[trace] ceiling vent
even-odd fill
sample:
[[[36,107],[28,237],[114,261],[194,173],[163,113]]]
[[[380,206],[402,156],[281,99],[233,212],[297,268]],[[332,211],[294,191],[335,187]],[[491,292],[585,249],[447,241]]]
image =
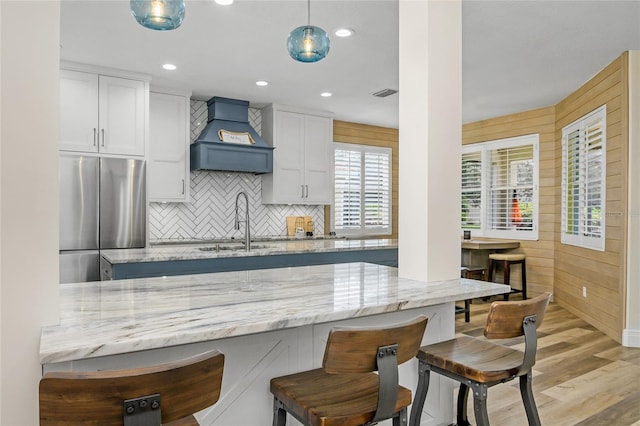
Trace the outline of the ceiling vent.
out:
[[[397,93],[398,92],[397,90],[389,89],[387,88],[374,93],[371,95],[378,97],[384,98]]]

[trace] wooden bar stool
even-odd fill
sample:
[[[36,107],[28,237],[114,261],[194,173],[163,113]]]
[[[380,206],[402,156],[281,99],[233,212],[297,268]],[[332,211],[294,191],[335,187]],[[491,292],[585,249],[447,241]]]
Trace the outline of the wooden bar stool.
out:
[[[461,278],[465,278],[481,280],[485,281],[486,273],[486,268],[479,266],[461,266]],[[470,322],[470,309],[471,299],[464,299],[464,307],[459,306],[455,305],[455,313],[465,313],[465,322]]]
[[[512,288],[510,293],[506,293],[504,296],[504,300],[508,300],[510,294],[515,293],[522,293],[523,300],[527,299],[526,274],[526,264],[525,260],[526,256],[523,254],[510,254],[494,253],[489,255],[488,280],[489,281],[493,282],[494,273],[496,264],[501,264],[503,269],[504,278],[503,283],[510,286],[510,266],[512,265],[521,264],[522,290]]]
[[[486,401],[489,387],[508,381],[519,377],[521,393],[529,425],[541,425],[534,399],[532,388],[532,368],[535,363],[537,347],[537,329],[541,324],[552,293],[548,292],[533,299],[521,301],[496,301],[491,304],[484,330],[484,336],[488,339],[508,339],[524,335],[524,352],[491,342],[464,335],[454,339],[422,347],[418,353],[419,365],[419,380],[415,398],[411,412],[411,426],[420,425],[420,419],[429,384],[429,374],[433,371],[460,382],[457,404],[457,425],[469,425],[467,417],[467,400],[470,387],[473,393],[475,418],[478,426],[489,425]]]
[[[365,425],[392,418],[394,426],[407,425],[407,408],[412,402],[411,390],[398,384],[398,365],[416,356],[428,321],[424,315],[410,321],[385,328],[361,328],[345,327],[335,328],[330,331],[321,368],[271,379],[270,387],[274,400],[273,426],[282,426],[286,425],[286,413],[290,414],[306,426],[333,426]]]
[[[122,370],[89,372],[49,372],[39,381],[40,426],[59,425],[85,425],[89,424],[105,426],[166,425],[194,426],[199,425],[193,414],[215,404],[220,396],[224,362],[224,355],[216,350],[179,361],[155,366]]]

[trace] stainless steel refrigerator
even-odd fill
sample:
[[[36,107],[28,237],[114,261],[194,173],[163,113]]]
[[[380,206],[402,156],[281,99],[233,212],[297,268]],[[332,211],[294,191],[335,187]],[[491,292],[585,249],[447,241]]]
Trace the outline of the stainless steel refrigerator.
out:
[[[145,164],[144,160],[95,157],[71,154],[61,154],[59,168],[60,192],[60,283],[95,281],[100,280],[100,249],[145,247],[146,237],[146,195]]]

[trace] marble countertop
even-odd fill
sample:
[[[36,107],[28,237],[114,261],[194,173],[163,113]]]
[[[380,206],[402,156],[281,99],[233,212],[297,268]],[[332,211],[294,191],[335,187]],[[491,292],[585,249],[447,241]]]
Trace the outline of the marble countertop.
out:
[[[101,255],[112,264],[168,261],[216,258],[258,256],[326,252],[357,250],[369,250],[393,248],[398,248],[396,239],[302,239],[298,240],[272,241],[264,241],[252,242],[251,252],[229,248],[242,245],[242,241],[217,243],[213,242],[190,243],[179,245],[161,245],[138,249],[121,249],[101,250]],[[212,250],[201,250],[208,247]],[[215,250],[217,244],[220,250]]]
[[[193,343],[339,320],[428,306],[465,299],[505,293],[510,288],[504,285],[462,278],[428,283],[397,277],[397,268],[365,263],[345,263],[324,265],[166,277],[67,284],[60,284],[60,324],[42,328],[40,347],[40,360],[42,364],[105,356]]]

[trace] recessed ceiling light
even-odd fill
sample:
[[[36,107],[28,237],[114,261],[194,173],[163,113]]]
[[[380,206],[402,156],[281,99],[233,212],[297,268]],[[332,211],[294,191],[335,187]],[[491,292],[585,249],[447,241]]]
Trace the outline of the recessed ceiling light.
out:
[[[165,70],[176,70],[177,67],[175,65],[167,63],[162,66]]]
[[[324,97],[331,97],[332,95],[332,93],[328,92],[325,92],[321,93],[321,96]]]
[[[214,0],[216,4],[225,6],[233,4],[234,0]]]
[[[346,28],[340,28],[335,31],[334,34],[339,37],[349,37],[353,35],[354,33],[354,31],[350,29]]]
[[[260,81],[256,81],[255,85],[256,84],[258,86],[267,86],[269,83],[267,81],[261,80]]]

